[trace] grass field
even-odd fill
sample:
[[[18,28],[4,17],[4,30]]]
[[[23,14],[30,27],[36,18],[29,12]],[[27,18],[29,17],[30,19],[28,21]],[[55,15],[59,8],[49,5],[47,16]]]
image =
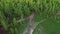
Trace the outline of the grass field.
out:
[[[60,34],[60,16],[54,16],[56,17],[52,17],[41,23],[36,27],[33,33],[34,34],[41,34],[39,33],[46,34]],[[41,30],[43,31],[40,31]]]
[[[60,34],[60,0],[0,0],[0,34],[23,34],[25,31],[27,34],[33,33],[31,34]],[[44,21],[44,19],[45,19],[45,20]],[[26,31],[27,31],[28,32],[26,32]]]

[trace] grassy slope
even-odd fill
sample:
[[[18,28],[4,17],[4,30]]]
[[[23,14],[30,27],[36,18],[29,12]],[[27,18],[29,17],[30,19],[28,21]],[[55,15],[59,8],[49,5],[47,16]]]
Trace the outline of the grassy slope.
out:
[[[48,20],[44,22],[39,24],[35,29],[33,33],[34,34],[40,34],[40,33],[44,34],[42,33],[47,34],[60,34],[60,17],[58,16],[54,17],[52,17],[48,19]],[[40,30],[41,28],[42,32]]]

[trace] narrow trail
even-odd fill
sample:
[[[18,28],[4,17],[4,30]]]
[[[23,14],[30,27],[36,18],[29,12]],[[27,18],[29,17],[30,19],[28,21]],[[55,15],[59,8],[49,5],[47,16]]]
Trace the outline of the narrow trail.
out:
[[[37,26],[38,24],[43,22],[47,20],[45,19],[41,20],[40,22],[36,22],[30,23],[28,27],[24,30],[23,34],[32,34],[34,30]],[[42,28],[40,28],[41,33],[43,33]]]
[[[32,34],[34,30],[37,26],[39,24],[47,20],[48,19],[44,19],[38,22],[34,22],[34,20],[31,24],[30,22],[28,26],[24,31],[23,34]],[[39,34],[44,34],[43,31],[42,25],[40,29],[39,29],[41,33]],[[58,12],[57,13],[56,15],[60,15],[60,11]]]

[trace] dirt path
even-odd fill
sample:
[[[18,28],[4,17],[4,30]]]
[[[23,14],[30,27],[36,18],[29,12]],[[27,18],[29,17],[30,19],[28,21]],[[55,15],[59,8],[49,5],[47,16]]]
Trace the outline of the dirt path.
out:
[[[47,20],[48,19],[44,19],[39,22],[34,23],[36,22],[31,22],[33,18],[34,14],[33,14],[29,17],[31,21],[30,22],[28,26],[24,31],[23,34],[32,34],[34,30],[37,26],[38,24],[43,22]],[[41,34],[43,34],[43,33],[42,29],[43,31],[42,26],[39,30],[41,31]],[[60,11],[56,14],[59,15],[60,15]]]
[[[38,24],[43,22],[47,20],[45,19],[44,19],[39,22],[34,23],[30,23],[28,27],[24,30],[23,34],[32,34],[34,30]],[[40,30],[41,32],[43,31],[41,30]]]

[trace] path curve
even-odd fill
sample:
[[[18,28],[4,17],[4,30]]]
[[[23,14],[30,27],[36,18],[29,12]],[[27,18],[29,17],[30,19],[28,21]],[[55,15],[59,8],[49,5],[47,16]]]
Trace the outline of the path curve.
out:
[[[24,30],[23,34],[32,34],[34,30],[37,26],[38,24],[43,22],[47,20],[45,19],[41,20],[40,22],[32,23],[31,22],[31,26],[29,23],[29,26]]]

